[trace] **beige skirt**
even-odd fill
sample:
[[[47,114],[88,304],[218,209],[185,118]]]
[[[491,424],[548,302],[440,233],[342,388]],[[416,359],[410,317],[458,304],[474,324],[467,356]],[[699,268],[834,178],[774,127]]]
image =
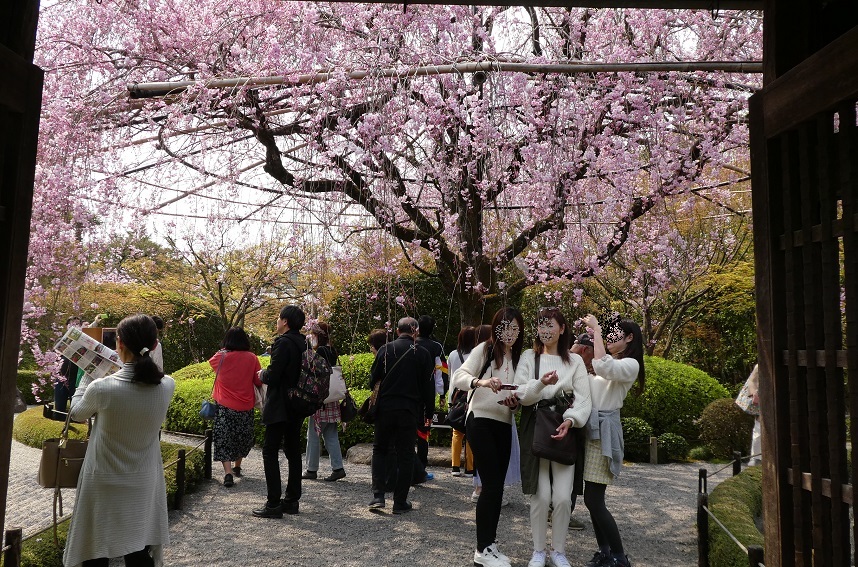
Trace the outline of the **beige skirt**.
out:
[[[609,459],[601,454],[601,441],[588,439],[586,443],[585,454],[585,462],[584,466],[583,477],[586,482],[593,482],[608,485],[614,484],[614,475],[610,472]]]

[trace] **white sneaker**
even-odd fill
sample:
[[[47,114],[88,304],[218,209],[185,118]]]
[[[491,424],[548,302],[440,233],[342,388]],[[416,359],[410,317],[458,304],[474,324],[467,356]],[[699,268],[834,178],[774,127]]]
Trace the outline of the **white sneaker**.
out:
[[[480,494],[475,491],[474,491],[471,496],[471,502],[473,503],[477,503],[479,499]]]
[[[547,558],[547,553],[543,550],[541,551],[534,551],[531,559],[529,562],[527,567],[545,567]]]
[[[491,545],[490,544],[489,548],[493,548],[494,553],[502,560],[507,562],[508,564],[510,561],[509,557],[504,554],[499,550],[497,541],[496,541]]]
[[[509,560],[498,551],[495,543],[486,548],[483,552],[475,551],[473,561],[474,565],[486,567],[511,567]]]
[[[550,558],[551,564],[555,567],[571,567],[571,566],[564,553],[556,551],[552,551],[550,554]]]

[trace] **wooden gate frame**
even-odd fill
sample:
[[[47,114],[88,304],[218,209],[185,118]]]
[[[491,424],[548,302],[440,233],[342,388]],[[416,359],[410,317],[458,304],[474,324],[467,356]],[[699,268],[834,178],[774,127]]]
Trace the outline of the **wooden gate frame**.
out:
[[[0,326],[0,434],[0,500],[3,504],[0,516],[0,534],[3,534],[9,474],[9,459],[11,447],[13,410],[16,399],[16,383],[24,287],[27,260],[43,78],[43,71],[32,64],[38,11],[38,0],[16,0],[0,2],[0,92]]]
[[[759,357],[761,384],[763,475],[763,500],[767,566],[849,565],[852,557],[849,533],[849,511],[853,503],[853,489],[847,472],[846,410],[852,415],[851,437],[858,440],[858,373],[853,373],[844,387],[844,368],[858,368],[858,170],[858,127],[855,120],[858,97],[858,26],[805,58],[789,47],[801,62],[784,72],[784,61],[768,60],[765,88],[750,99],[751,148]],[[777,52],[776,33],[767,29],[767,55]],[[796,44],[819,40],[807,35],[796,37]],[[858,471],[858,452],[852,452],[852,471]],[[841,280],[845,294],[846,313],[841,312]],[[773,22],[775,14],[766,13],[767,21]],[[787,38],[786,27],[781,29],[780,38]]]

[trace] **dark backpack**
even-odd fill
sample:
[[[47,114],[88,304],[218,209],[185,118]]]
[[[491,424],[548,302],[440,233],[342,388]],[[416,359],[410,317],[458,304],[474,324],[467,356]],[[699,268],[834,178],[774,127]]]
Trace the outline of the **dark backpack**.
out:
[[[310,347],[302,353],[300,373],[296,387],[287,389],[287,402],[291,412],[300,417],[307,417],[313,414],[324,406],[324,401],[329,395],[330,378],[332,373],[332,367],[325,358],[315,353]]]

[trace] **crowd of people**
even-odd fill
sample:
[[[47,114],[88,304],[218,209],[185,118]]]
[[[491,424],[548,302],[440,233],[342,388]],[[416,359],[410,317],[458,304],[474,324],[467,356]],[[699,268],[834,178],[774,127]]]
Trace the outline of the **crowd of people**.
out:
[[[595,531],[597,550],[587,566],[630,566],[615,520],[605,504],[605,491],[620,473],[624,453],[619,411],[631,387],[644,388],[643,344],[639,326],[631,320],[615,318],[603,324],[591,314],[579,320],[589,331],[576,337],[571,323],[557,307],[542,308],[530,322],[514,307],[506,307],[495,313],[490,325],[463,328],[448,364],[442,345],[432,337],[434,321],[429,317],[399,319],[392,341],[384,329],[372,332],[367,341],[375,357],[369,377],[374,432],[370,510],[378,513],[386,508],[386,494],[393,493],[392,514],[410,512],[409,487],[432,478],[426,471],[429,435],[436,402],[442,407],[467,401],[464,431],[453,432],[452,475],[474,478],[476,538],[472,563],[488,567],[508,567],[511,561],[500,551],[496,533],[508,490],[519,484],[529,506],[533,553],[527,567],[568,567],[565,551],[568,528],[579,528],[570,516],[581,493]],[[126,565],[157,565],[168,536],[165,494],[160,466],[158,436],[175,384],[153,357],[160,349],[156,320],[143,314],[124,319],[117,328],[116,349],[124,365],[115,375],[94,381],[84,376],[71,397],[71,419],[96,417],[65,552],[65,565],[104,565],[109,557],[125,556]],[[265,428],[262,457],[267,493],[264,503],[251,513],[260,518],[278,518],[299,512],[303,480],[318,480],[322,442],[329,454],[331,473],[323,479],[332,482],[346,477],[338,433],[342,419],[339,400],[325,400],[308,418],[305,462],[302,457],[301,427],[310,412],[295,411],[293,398],[310,351],[334,368],[338,357],[329,323],[312,322],[304,335],[306,316],[299,307],[283,307],[276,322],[277,337],[266,353],[271,363],[263,370],[244,329],[231,328],[209,363],[216,374],[211,397],[218,403],[214,419],[214,460],[222,462],[226,489],[242,476],[241,465],[253,446],[255,390],[266,386],[261,417]],[[556,459],[534,454],[535,440],[544,435],[554,441],[576,439],[574,459]],[[540,424],[543,412],[553,412],[557,420],[546,436]],[[525,350],[524,333],[526,323],[536,328],[533,347]],[[108,506],[112,521],[95,521],[93,511]],[[286,455],[287,477],[284,491],[279,451]]]

